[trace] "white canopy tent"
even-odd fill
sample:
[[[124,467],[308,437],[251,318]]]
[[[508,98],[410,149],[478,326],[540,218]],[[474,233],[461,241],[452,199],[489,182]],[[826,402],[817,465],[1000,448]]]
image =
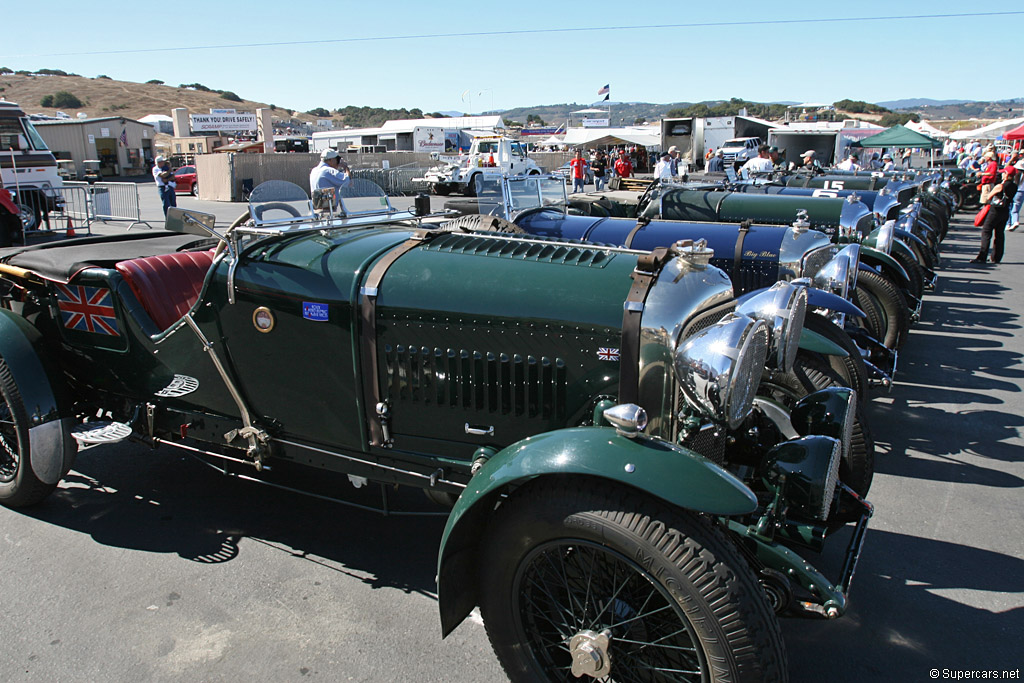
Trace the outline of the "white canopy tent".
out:
[[[972,130],[963,130],[952,133],[949,137],[955,140],[983,140],[988,139],[993,140],[998,138],[1004,133],[1024,123],[1024,118],[1017,118],[997,121],[991,124]]]
[[[948,138],[950,134],[937,128],[925,121],[917,122],[909,121],[904,125],[908,128],[922,134],[935,138]]]
[[[660,133],[645,129],[620,127],[618,128],[572,128],[567,131],[562,142],[567,145],[585,147],[596,147],[627,144],[648,147],[655,147],[660,145]]]

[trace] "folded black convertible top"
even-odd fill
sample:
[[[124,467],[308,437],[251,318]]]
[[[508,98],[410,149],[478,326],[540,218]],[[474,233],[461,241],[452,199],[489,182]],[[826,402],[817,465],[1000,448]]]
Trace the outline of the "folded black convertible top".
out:
[[[82,270],[92,267],[111,267],[118,262],[131,259],[189,250],[211,245],[210,239],[188,234],[159,230],[133,234],[95,236],[56,241],[24,247],[15,247],[0,249],[0,262],[31,271],[46,279],[66,283]]]

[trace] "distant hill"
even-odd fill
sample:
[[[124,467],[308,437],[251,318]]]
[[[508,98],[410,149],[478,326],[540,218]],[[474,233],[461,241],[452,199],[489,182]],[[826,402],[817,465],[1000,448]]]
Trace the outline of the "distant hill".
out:
[[[54,115],[59,108],[73,117],[82,111],[91,117],[120,116],[137,119],[149,114],[169,114],[172,108],[183,107],[194,113],[205,113],[212,108],[233,108],[250,111],[263,107],[274,109],[277,118],[309,122],[319,118],[334,118],[340,125],[379,125],[384,118],[391,118],[426,115],[414,107],[407,110],[388,110],[338,102],[324,102],[332,107],[343,107],[347,117],[321,110],[312,115],[290,110],[280,105],[249,100],[229,92],[217,93],[200,84],[184,87],[156,82],[140,83],[113,80],[106,77],[92,78],[74,75],[44,75],[37,73],[0,73],[0,98],[19,103],[26,112]],[[629,125],[639,122],[655,122],[674,109],[687,109],[693,102],[654,103],[642,102],[600,102],[595,105],[590,103],[565,103],[516,107],[501,113],[504,118],[525,124],[529,116],[538,117],[549,125],[558,125],[570,118],[571,112],[586,108],[610,109],[612,125]],[[1023,99],[988,102],[916,98],[877,103],[889,109],[919,112],[923,118],[934,120],[996,119],[1022,115]],[[47,96],[52,96],[61,91],[68,91],[82,102],[82,108],[44,107],[39,103]],[[743,101],[735,99],[696,103],[712,108],[722,103],[733,104]],[[857,114],[858,118],[873,119],[871,115]],[[460,112],[446,111],[443,115],[456,115]],[[783,100],[767,104],[790,104]]]
[[[127,82],[103,78],[91,78],[79,76],[0,74],[0,97],[19,104],[27,113],[40,113],[54,115],[58,109],[74,117],[81,111],[92,117],[119,116],[135,119],[151,114],[170,115],[172,108],[185,107],[192,113],[207,113],[212,108],[232,108],[251,111],[273,105],[239,97],[237,101],[225,98],[222,94],[164,84]],[[60,91],[70,92],[82,102],[83,106],[77,109],[62,107],[42,107],[40,102],[44,96],[54,94]],[[276,111],[282,119],[293,118],[288,110],[276,106]],[[295,113],[294,117],[309,122],[316,117]]]
[[[879,102],[877,104],[893,110],[900,109],[911,109],[926,106],[941,106],[968,103],[970,100],[938,100],[926,98],[910,98],[898,100]]]
[[[616,102],[601,102],[594,105],[587,103],[568,103],[548,105],[538,105],[509,109],[503,113],[503,118],[526,124],[528,115],[539,116],[548,125],[560,125],[570,118],[571,112],[586,109],[611,109],[612,125],[630,125],[639,120],[654,122],[665,116],[669,110],[686,107],[693,103],[683,102],[660,104],[637,102],[622,103]]]

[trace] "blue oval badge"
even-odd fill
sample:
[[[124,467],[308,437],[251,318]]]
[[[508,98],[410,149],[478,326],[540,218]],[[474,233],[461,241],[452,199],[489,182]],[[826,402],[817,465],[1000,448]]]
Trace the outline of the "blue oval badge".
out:
[[[327,304],[312,302],[302,302],[303,317],[306,319],[316,321],[328,321],[328,313],[329,309]]]

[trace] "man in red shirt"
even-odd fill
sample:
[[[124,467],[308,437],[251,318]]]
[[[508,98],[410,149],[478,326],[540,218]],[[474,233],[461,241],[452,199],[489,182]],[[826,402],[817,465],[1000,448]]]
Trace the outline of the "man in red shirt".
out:
[[[573,184],[573,192],[585,192],[586,173],[588,164],[584,158],[581,150],[576,150],[574,157],[570,162],[570,167],[572,172]]]
[[[633,170],[633,167],[627,154],[625,149],[620,149],[618,158],[615,162],[614,167],[615,172],[619,177],[626,178],[630,177]]]

